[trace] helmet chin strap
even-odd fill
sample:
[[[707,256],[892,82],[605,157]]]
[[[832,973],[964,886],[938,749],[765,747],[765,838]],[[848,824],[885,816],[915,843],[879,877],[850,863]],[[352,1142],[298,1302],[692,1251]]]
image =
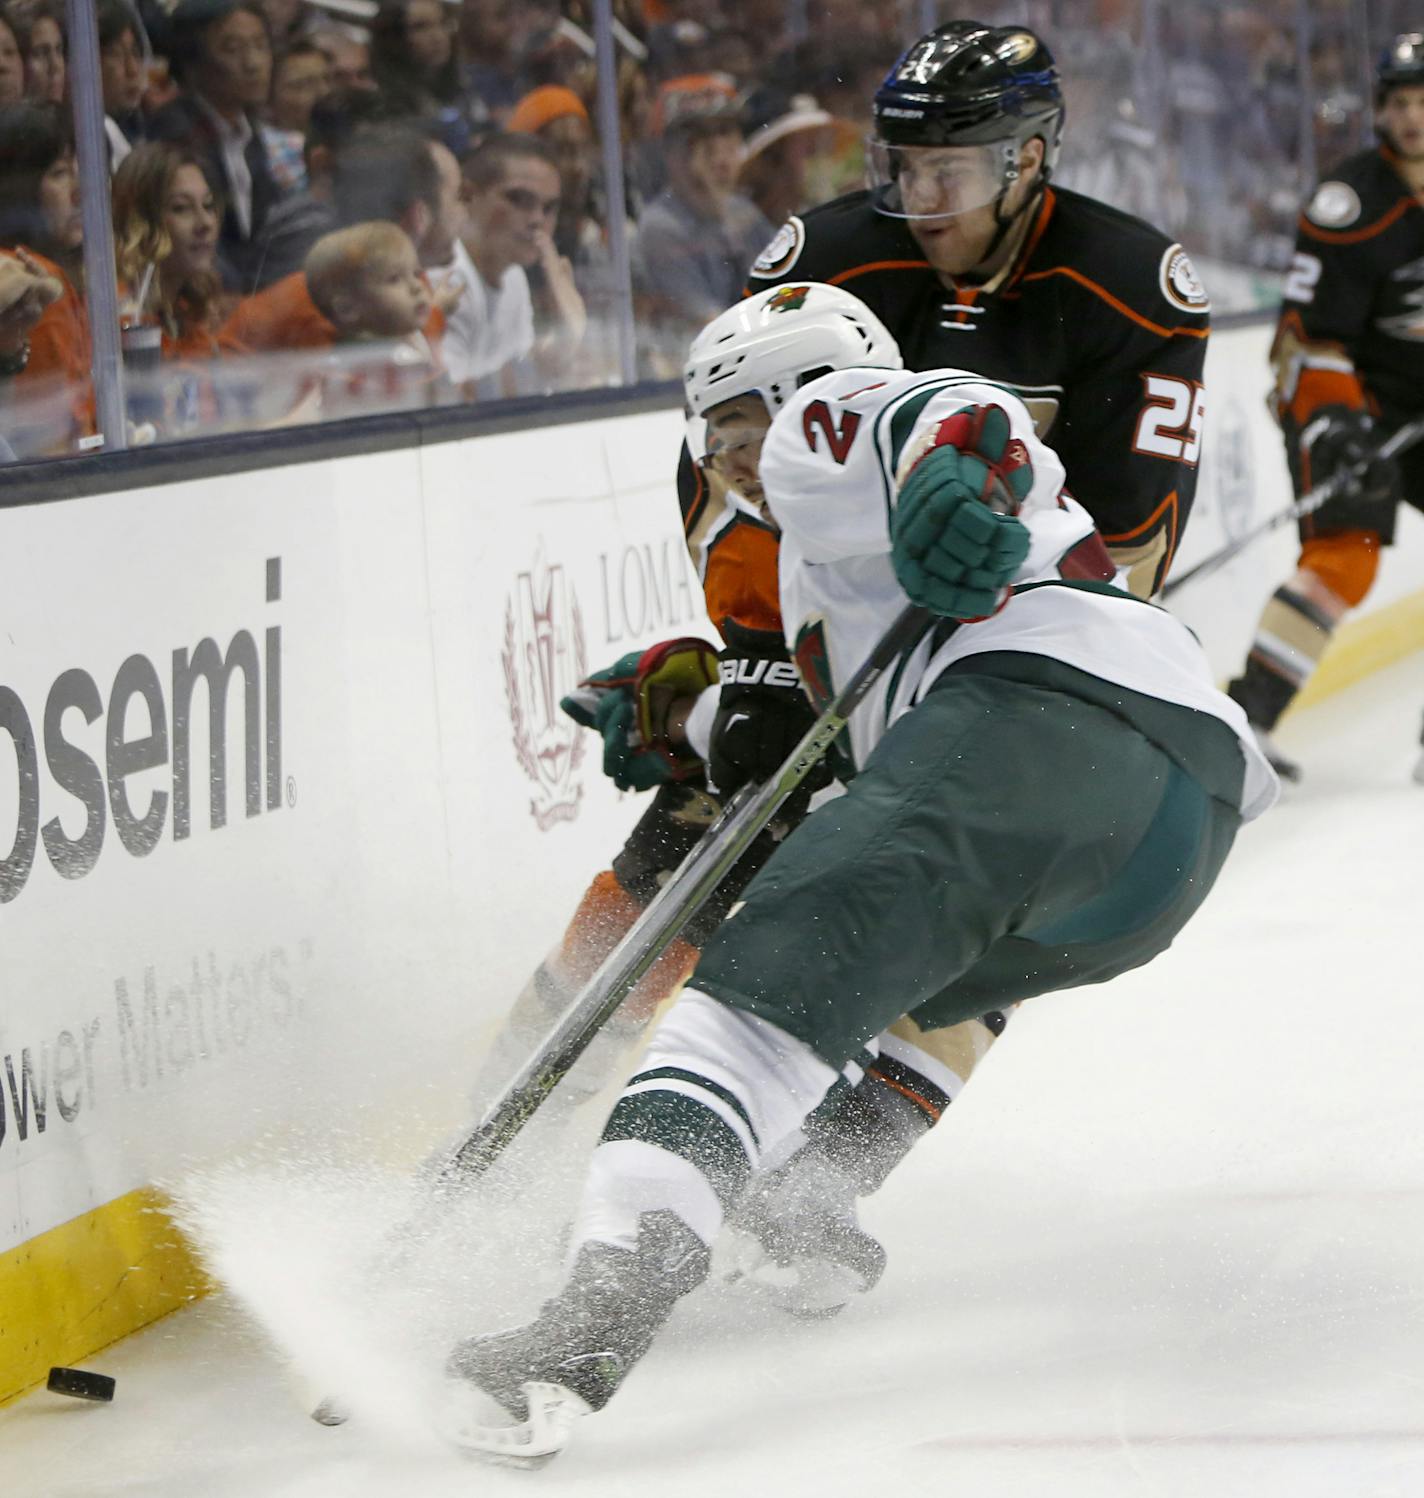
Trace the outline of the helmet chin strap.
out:
[[[1006,198],[1019,178],[1017,173],[1003,187],[994,201],[995,232],[984,255],[965,277],[959,278],[963,284],[981,285],[993,278],[996,270],[982,276],[975,274],[983,268],[990,265],[1013,227],[1041,201],[1046,184],[1040,170],[1032,188],[1017,211],[1005,216],[1003,209]]]

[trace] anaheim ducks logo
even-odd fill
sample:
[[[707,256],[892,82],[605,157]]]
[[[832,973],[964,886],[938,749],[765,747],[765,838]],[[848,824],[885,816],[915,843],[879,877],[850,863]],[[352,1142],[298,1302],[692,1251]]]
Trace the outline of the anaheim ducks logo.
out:
[[[1356,221],[1362,213],[1361,199],[1355,189],[1345,182],[1327,181],[1318,186],[1305,211],[1305,216],[1312,223],[1325,229],[1339,229]]]
[[[1162,291],[1169,303],[1187,312],[1199,314],[1210,310],[1210,298],[1189,256],[1180,244],[1174,244],[1165,252],[1160,269],[1159,282]]]
[[[529,809],[541,831],[577,816],[583,788],[576,775],[586,749],[583,731],[559,709],[559,701],[587,675],[585,638],[577,596],[560,563],[546,565],[538,557],[532,570],[518,574],[514,591],[508,596],[501,658],[515,751],[519,764],[536,788]]]
[[[772,278],[789,270],[799,257],[804,244],[805,233],[802,221],[794,215],[782,225],[751,266],[751,275],[760,278]]]

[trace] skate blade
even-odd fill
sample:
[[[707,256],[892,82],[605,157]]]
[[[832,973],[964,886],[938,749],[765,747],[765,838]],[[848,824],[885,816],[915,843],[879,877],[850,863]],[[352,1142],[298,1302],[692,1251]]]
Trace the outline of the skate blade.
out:
[[[820,1261],[802,1260],[793,1265],[780,1264],[770,1258],[749,1235],[737,1233],[733,1260],[722,1281],[755,1302],[798,1320],[811,1321],[827,1320],[841,1313],[854,1297],[865,1292],[864,1278],[847,1268]]]
[[[494,1426],[481,1422],[474,1408],[476,1392],[464,1381],[452,1381],[452,1395],[444,1429],[445,1437],[466,1454],[491,1464],[528,1468],[540,1467],[554,1458],[566,1447],[573,1422],[590,1412],[590,1407],[582,1398],[558,1384],[532,1381],[521,1385],[530,1413],[524,1422]]]

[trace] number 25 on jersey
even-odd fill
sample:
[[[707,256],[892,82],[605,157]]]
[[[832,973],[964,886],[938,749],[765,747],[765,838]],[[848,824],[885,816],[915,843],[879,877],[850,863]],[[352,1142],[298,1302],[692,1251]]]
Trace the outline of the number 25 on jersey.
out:
[[[1137,423],[1133,444],[1135,452],[1164,458],[1195,466],[1199,458],[1204,417],[1204,389],[1199,383],[1176,377],[1151,374],[1145,376],[1145,402]]]

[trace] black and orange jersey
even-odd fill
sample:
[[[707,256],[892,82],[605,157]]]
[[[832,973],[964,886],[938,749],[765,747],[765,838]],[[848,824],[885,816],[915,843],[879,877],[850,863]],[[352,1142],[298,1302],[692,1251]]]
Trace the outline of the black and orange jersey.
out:
[[[1284,287],[1282,310],[1272,354],[1277,373],[1276,409],[1293,439],[1317,410],[1330,405],[1385,412],[1395,420],[1424,412],[1424,207],[1396,169],[1394,153],[1384,145],[1348,157],[1314,192],[1300,219],[1294,259]]]
[[[1089,510],[1138,592],[1155,591],[1170,564],[1194,498],[1204,410],[1202,379],[1209,322],[1209,301],[1183,249],[1140,220],[1068,189],[1046,189],[1013,267],[984,288],[952,288],[930,267],[905,222],[876,213],[866,191],[848,195],[787,221],[751,269],[750,291],[804,278],[842,286],[869,304],[896,338],[908,369],[960,368],[1003,384],[1025,400],[1041,434],[1063,458],[1072,495]]]
[[[714,474],[692,459],[684,443],[677,480],[685,537],[702,582],[707,615],[725,641],[736,635],[745,649],[760,636],[768,653],[779,654],[782,648],[778,570],[779,533],[760,511],[727,491]]]

